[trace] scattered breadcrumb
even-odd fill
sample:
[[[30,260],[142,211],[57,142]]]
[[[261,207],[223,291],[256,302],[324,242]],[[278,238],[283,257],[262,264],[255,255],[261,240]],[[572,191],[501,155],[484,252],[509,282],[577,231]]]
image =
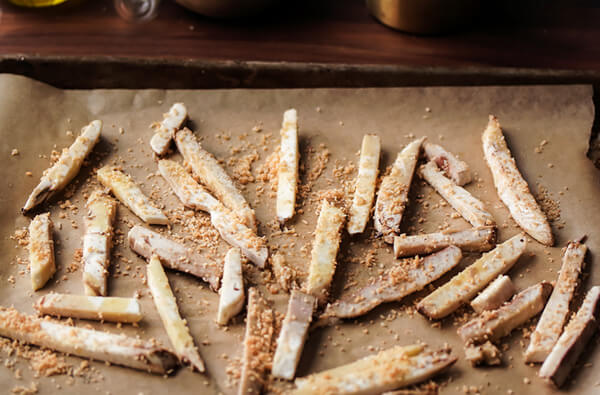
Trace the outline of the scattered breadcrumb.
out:
[[[33,382],[31,382],[29,387],[21,386],[15,386],[11,391],[11,393],[18,395],[33,395],[38,393],[38,387],[37,383]]]
[[[310,192],[315,181],[321,176],[329,161],[331,153],[324,144],[319,144],[320,151],[316,151],[310,146],[307,152],[308,158],[302,163],[304,168],[308,162],[311,168],[305,169],[306,182],[301,187],[301,194],[305,195]],[[302,158],[306,157],[304,154]]]
[[[86,360],[82,361],[76,366],[68,364],[63,356],[47,349],[42,349],[32,346],[22,344],[17,341],[4,338],[0,338],[0,351],[9,357],[17,357],[22,359],[28,361],[30,370],[36,378],[43,377],[48,377],[58,375],[67,375],[71,377],[79,377],[88,383],[94,383],[101,382],[105,377]],[[4,364],[6,368],[17,370],[14,363],[6,363],[15,359],[6,359]]]
[[[29,243],[28,230],[28,228],[24,227],[25,228],[17,229],[14,231],[13,235],[10,236],[11,240],[15,241],[18,247],[27,247]]]
[[[229,362],[225,370],[227,375],[226,386],[229,388],[236,388],[239,384],[240,376],[241,378],[242,362],[241,357],[229,358]]]
[[[67,270],[66,268],[67,273],[71,273],[76,272],[79,268],[81,264],[83,253],[81,248],[77,249],[76,249],[73,255],[71,262],[67,268]]]
[[[536,199],[539,204],[550,222],[556,222],[560,220],[561,216],[561,211],[559,202],[553,199],[552,198],[550,193],[546,187],[538,183],[537,184],[537,190]]]
[[[264,163],[258,167],[256,179],[258,182],[256,189],[257,196],[259,197],[265,192],[266,192],[265,188],[269,186],[270,193],[270,197],[276,197],[277,181],[277,170],[279,163],[279,147],[277,147],[274,152],[269,155]]]
[[[255,149],[254,151],[246,155],[239,157],[230,157],[227,162],[228,166],[233,169],[232,173],[232,177],[241,184],[244,185],[255,181],[255,177],[252,173],[252,164],[260,158],[258,153]]]
[[[538,154],[542,153],[544,148],[548,143],[548,141],[544,139],[540,143],[534,150],[534,152]]]

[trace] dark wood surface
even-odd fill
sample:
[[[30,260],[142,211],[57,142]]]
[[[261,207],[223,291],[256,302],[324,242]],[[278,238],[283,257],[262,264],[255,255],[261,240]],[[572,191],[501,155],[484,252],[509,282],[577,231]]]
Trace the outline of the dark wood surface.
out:
[[[508,12],[490,9],[469,27],[460,32],[442,36],[422,37],[396,32],[379,24],[369,16],[362,0],[329,0],[292,2],[264,17],[251,21],[220,21],[193,14],[169,0],[163,0],[156,20],[143,24],[132,24],[119,19],[112,6],[112,1],[90,0],[52,10],[39,11],[19,8],[0,0],[2,9],[0,20],[0,54],[120,57],[152,59],[207,61],[252,61],[395,65],[406,67],[445,67],[453,69],[468,67],[500,67],[590,71],[600,71],[600,7],[593,1],[570,1],[523,11],[522,7],[510,7]]]

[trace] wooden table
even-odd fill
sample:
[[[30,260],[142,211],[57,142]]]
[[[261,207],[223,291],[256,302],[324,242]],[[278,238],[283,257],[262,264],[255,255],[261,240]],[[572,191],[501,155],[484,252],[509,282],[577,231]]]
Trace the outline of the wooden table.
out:
[[[17,8],[2,0],[0,22],[0,54],[131,57],[149,59],[256,61],[394,65],[409,67],[441,67],[458,68],[484,66],[586,71],[600,71],[600,7],[593,1],[561,1],[556,5],[522,16],[519,20],[489,11],[485,18],[465,31],[444,36],[422,37],[396,32],[381,25],[371,18],[362,0],[339,0],[301,1],[291,9],[281,10],[254,22],[238,22],[214,20],[191,13],[169,0],[163,0],[157,19],[145,24],[129,24],[117,16],[110,0],[90,0],[68,7],[40,11]]]

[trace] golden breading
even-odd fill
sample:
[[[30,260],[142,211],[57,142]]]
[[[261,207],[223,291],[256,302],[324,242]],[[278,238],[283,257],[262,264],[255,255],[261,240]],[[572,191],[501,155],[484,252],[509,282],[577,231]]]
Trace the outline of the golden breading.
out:
[[[410,346],[397,346],[363,358],[352,363],[318,373],[296,380],[297,389],[291,392],[293,395],[343,394],[377,394],[422,382],[445,370],[456,362],[457,358],[452,356],[448,350],[429,351],[422,345],[412,345]]]
[[[7,337],[22,342],[68,354],[129,367],[158,374],[167,374],[173,371],[178,365],[176,356],[169,351],[157,345],[155,341],[146,341],[136,338],[62,324],[47,320],[23,314],[12,308],[0,307],[0,336]]]
[[[53,230],[53,224],[49,213],[36,215],[29,225],[29,256],[32,287],[34,291],[38,290],[43,287],[56,271],[54,251]]]
[[[466,185],[472,181],[472,175],[469,167],[466,162],[459,159],[454,155],[439,145],[425,141],[423,144],[423,151],[427,160],[435,163],[445,174],[449,178],[456,184],[460,186]]]
[[[536,328],[532,334],[530,343],[525,353],[526,362],[543,362],[552,350],[562,332],[563,326],[566,324],[570,311],[569,307],[579,281],[578,280],[584,264],[584,259],[587,249],[586,245],[578,242],[569,242],[563,256],[562,266],[553,292],[537,324]]]
[[[311,295],[305,294],[297,290],[292,290],[288,303],[287,311],[281,329],[277,342],[277,347],[274,356],[272,369],[272,373],[274,377],[290,380],[294,378],[297,366],[301,356],[308,333],[309,327],[312,321],[312,317],[317,305],[317,301],[315,297]]]
[[[397,301],[415,292],[419,291],[458,265],[462,257],[461,250],[453,245],[423,258],[417,256],[399,263],[378,277],[374,278],[370,283],[361,288],[353,290],[339,300],[328,305],[320,320],[327,320],[331,318],[353,318],[364,314],[383,303]]]
[[[238,392],[239,395],[255,395],[261,393],[264,384],[265,376],[271,363],[270,347],[272,340],[274,330],[273,326],[274,317],[273,312],[257,288],[253,287],[248,290],[248,301],[247,308],[246,327],[244,341],[244,349],[242,361],[242,368]]]
[[[491,171],[496,189],[501,200],[506,205],[517,224],[527,233],[542,244],[551,246],[555,243],[548,220],[530,191],[527,183],[521,174],[507,145],[497,117],[490,115],[488,124],[482,136],[484,157]]]
[[[501,244],[497,245],[495,249],[485,254],[479,259],[419,302],[416,307],[419,312],[432,319],[439,319],[448,315],[473,298],[482,289],[499,275],[508,271],[525,251],[526,239],[524,234],[519,234]]]
[[[203,149],[201,145],[189,129],[185,128],[176,133],[175,141],[179,151],[187,163],[192,169],[193,173],[199,180],[206,187],[227,207],[240,217],[246,226],[256,231],[256,220],[254,212],[231,178],[226,172],[213,155]]]
[[[222,283],[220,290],[219,306],[216,320],[219,325],[226,325],[231,318],[240,313],[244,306],[245,297],[243,276],[242,263],[242,256],[240,250],[236,248],[231,248],[225,256]]]
[[[278,221],[282,224],[287,220],[293,217],[295,209],[296,196],[298,180],[298,164],[299,160],[298,141],[298,130],[297,111],[294,109],[289,109],[284,114],[283,121],[280,133],[281,137],[281,141],[279,157],[276,209],[276,214]]]
[[[443,175],[435,163],[430,162],[420,167],[419,172],[420,176],[424,179],[467,221],[474,227],[495,226],[495,221],[491,214],[487,211],[483,202],[476,198],[463,188],[459,186]]]
[[[57,316],[126,323],[135,323],[140,321],[143,317],[139,302],[134,298],[91,296],[50,293],[40,298],[35,306],[39,313]]]
[[[152,149],[159,157],[167,153],[169,146],[175,134],[183,124],[187,117],[187,109],[183,103],[174,103],[170,108],[168,113],[163,114],[163,121],[156,124],[156,129],[150,143]]]
[[[43,202],[57,192],[63,189],[78,173],[82,165],[84,160],[90,153],[95,145],[99,140],[102,127],[102,122],[98,120],[94,120],[82,129],[81,133],[69,148],[63,149],[58,161],[44,172],[39,183],[34,189],[30,195],[22,210],[23,212],[27,212]]]
[[[316,227],[314,240],[312,248],[308,279],[307,278],[306,292],[318,298],[321,303],[325,302],[336,267],[336,259],[341,239],[341,230],[344,224],[345,218],[344,212],[340,209],[332,205],[325,199],[322,204]]]
[[[378,136],[368,134],[363,137],[360,156],[358,173],[352,203],[349,212],[349,216],[347,228],[349,234],[356,234],[364,232],[366,226],[370,215],[373,204],[378,173],[380,154],[380,140]]]
[[[400,227],[405,207],[408,201],[408,194],[415,170],[424,137],[410,143],[399,153],[393,165],[389,174],[383,177],[381,183],[377,196],[374,214],[374,226],[378,233],[382,235],[385,241],[389,243],[393,243],[393,236],[400,233]]]
[[[452,245],[459,247],[462,251],[477,252],[483,252],[488,251],[494,247],[496,242],[496,231],[495,227],[489,227],[471,228],[466,230],[451,232],[440,232],[427,234],[411,235],[402,234],[394,237],[394,253],[397,258],[411,256],[428,254],[442,249]]]
[[[181,318],[175,297],[171,289],[165,272],[158,256],[154,254],[147,265],[147,282],[150,290],[157,310],[173,347],[180,360],[183,362],[189,363],[192,368],[200,372],[204,372],[205,368],[204,363],[198,351],[190,334],[189,329],[185,320]]]
[[[108,271],[110,263],[110,251],[112,246],[113,230],[113,222],[116,215],[117,206],[116,201],[100,191],[94,191],[90,196],[86,204],[87,213],[84,218],[86,232],[83,239],[83,281],[85,294],[92,296],[107,296],[107,283]]]
[[[243,254],[252,262],[260,268],[264,268],[269,253],[265,241],[261,238],[228,208],[212,196],[199,184],[193,178],[181,165],[171,160],[160,160],[158,164],[159,171],[185,206],[196,210],[200,210],[210,213],[211,222],[225,241],[234,247],[240,248]]]
[[[552,285],[547,282],[541,282],[530,287],[516,294],[512,299],[495,310],[486,311],[462,326],[458,330],[458,334],[465,343],[481,343],[488,340],[493,341],[497,340],[509,334],[511,331],[542,311],[552,291]]]
[[[598,330],[598,321],[600,314],[600,286],[594,286],[588,292],[580,308],[574,317],[572,317],[565,329],[540,369],[539,376],[557,387],[561,387],[576,363],[579,357],[592,337]]]
[[[127,207],[136,215],[145,222],[149,224],[168,225],[168,219],[164,213],[146,196],[142,192],[129,175],[113,166],[106,166],[98,170],[97,177],[101,184],[110,189],[113,194]]]

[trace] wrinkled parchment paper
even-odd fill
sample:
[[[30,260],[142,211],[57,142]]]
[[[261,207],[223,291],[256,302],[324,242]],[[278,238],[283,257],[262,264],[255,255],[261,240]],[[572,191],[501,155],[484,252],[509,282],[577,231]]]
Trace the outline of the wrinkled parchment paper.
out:
[[[279,143],[279,130],[284,109],[298,108],[303,165],[309,173],[326,148],[331,153],[327,166],[300,204],[303,211],[289,224],[300,236],[273,235],[274,197],[268,192],[256,197],[257,182],[244,185],[244,192],[261,222],[259,232],[267,236],[272,251],[279,248],[300,272],[306,271],[320,190],[342,187],[336,175],[346,167],[350,181],[356,173],[349,164],[356,164],[363,133],[377,133],[382,137],[382,171],[391,163],[400,149],[415,137],[426,135],[467,161],[477,176],[467,189],[485,202],[499,225],[500,242],[519,232],[495,193],[490,175],[483,158],[480,138],[490,112],[499,117],[519,167],[535,193],[541,185],[560,206],[561,218],[552,223],[557,242],[555,248],[545,248],[531,239],[526,253],[509,273],[519,289],[543,280],[555,280],[560,264],[560,249],[570,240],[586,235],[589,252],[582,290],[600,282],[600,271],[595,267],[600,246],[599,172],[585,156],[593,118],[592,89],[588,86],[563,86],[270,90],[107,90],[63,91],[23,77],[0,74],[0,173],[2,212],[0,229],[3,257],[0,272],[1,303],[31,314],[36,298],[51,291],[83,294],[81,267],[69,270],[76,249],[81,248],[84,195],[96,183],[91,170],[108,163],[118,163],[170,213],[181,206],[160,176],[150,176],[158,171],[148,143],[152,135],[149,124],[159,120],[173,102],[184,101],[190,114],[189,126],[203,139],[204,147],[221,159],[230,173],[240,161],[230,161],[256,151],[258,159],[251,164],[253,176]],[[413,303],[427,294],[426,290],[401,302],[383,305],[362,318],[311,332],[298,371],[299,377],[340,365],[394,345],[423,341],[436,349],[448,342],[460,360],[440,381],[448,382],[440,393],[453,394],[476,387],[486,394],[548,394],[557,393],[535,376],[539,368],[524,365],[522,354],[528,342],[520,328],[504,341],[509,347],[502,367],[474,369],[466,362],[457,333],[457,317],[471,310],[464,309],[436,326],[412,310]],[[205,376],[185,368],[168,378],[94,362],[104,379],[94,384],[79,378],[70,381],[64,376],[34,378],[26,363],[17,358],[24,377],[17,381],[13,370],[0,366],[0,375],[3,391],[35,380],[40,394],[63,393],[162,394],[236,392],[228,383],[226,368],[242,356],[243,313],[225,331],[214,324],[218,298],[205,284],[191,276],[168,272],[182,312],[208,366]],[[58,272],[44,289],[33,294],[26,265],[16,263],[16,257],[26,258],[28,253],[9,238],[15,230],[26,227],[30,220],[18,211],[48,164],[50,152],[68,146],[84,125],[96,118],[104,121],[102,140],[69,191],[69,200],[78,210],[58,206],[66,199],[61,193],[40,211],[50,210],[54,221]],[[118,211],[119,242],[114,250],[109,295],[130,297],[139,289],[145,317],[138,328],[74,320],[77,325],[89,325],[109,331],[156,338],[170,346],[141,275],[145,273],[144,260],[133,254],[122,240],[131,226],[141,221],[121,204]],[[371,221],[365,235],[352,240],[345,233],[341,247],[332,298],[339,297],[348,281],[364,282],[370,274],[399,263],[392,258],[392,248],[373,238]],[[414,183],[403,229],[410,232],[435,231],[441,224],[456,229],[468,227],[464,219],[450,217],[452,210],[439,204],[442,199],[419,179]],[[570,393],[587,394],[599,393],[600,350],[596,335],[580,361],[580,367],[566,388]],[[262,289],[278,311],[285,313],[286,294],[273,295]],[[228,247],[221,240],[211,255],[222,258]],[[171,231],[177,235],[189,231],[176,224]],[[378,248],[368,263],[367,251],[374,244]],[[477,255],[465,257],[462,267],[474,261]],[[69,356],[68,362],[77,366],[81,360]],[[261,278],[251,271],[251,282]],[[534,152],[546,140],[541,153]],[[3,360],[16,358],[1,354]],[[303,184],[310,182],[304,173]]]

